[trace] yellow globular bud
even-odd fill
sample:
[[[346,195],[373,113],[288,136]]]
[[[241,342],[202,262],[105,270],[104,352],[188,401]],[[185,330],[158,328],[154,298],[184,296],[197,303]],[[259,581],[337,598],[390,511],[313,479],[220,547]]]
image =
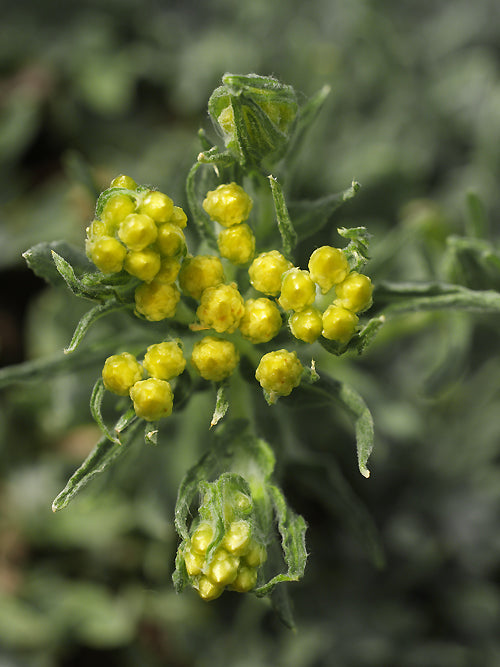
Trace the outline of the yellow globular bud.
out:
[[[158,321],[175,316],[177,304],[180,298],[180,293],[175,285],[165,284],[154,280],[149,283],[144,283],[135,289],[135,301],[136,311],[151,321]]]
[[[323,320],[321,312],[316,307],[308,307],[301,311],[294,313],[290,316],[288,321],[291,332],[295,338],[311,344],[321,335],[323,328]]]
[[[308,271],[297,268],[292,268],[283,275],[281,289],[281,293],[278,302],[284,310],[289,310],[300,311],[309,306],[314,302],[316,294],[315,284],[312,279]]]
[[[250,545],[251,539],[251,528],[249,523],[244,520],[238,520],[231,523],[223,539],[222,543],[225,549],[233,555],[240,556],[244,554]]]
[[[165,380],[169,380],[179,375],[184,371],[186,363],[182,350],[176,342],[172,341],[167,341],[149,346],[143,360],[143,365],[151,377]]]
[[[223,230],[219,233],[217,241],[220,255],[234,264],[239,265],[248,263],[253,257],[255,250],[255,238],[251,228],[245,223],[234,225]]]
[[[197,310],[197,315],[202,326],[206,328],[212,328],[219,333],[227,332],[231,333],[236,330],[245,311],[244,301],[236,286],[232,285],[221,284],[217,286],[208,288],[202,293],[200,304]]]
[[[135,383],[130,390],[130,396],[133,402],[136,415],[148,421],[156,421],[171,414],[173,407],[173,394],[170,385],[167,381],[154,378],[149,378]]]
[[[102,220],[115,226],[115,227],[129,215],[134,213],[136,209],[136,205],[133,199],[127,195],[119,193],[110,197],[107,201],[100,216]]]
[[[106,360],[102,372],[102,377],[105,388],[110,391],[120,396],[127,396],[131,387],[143,377],[143,369],[132,354],[125,352],[120,354],[110,356]]]
[[[349,266],[348,261],[344,253],[340,249],[329,246],[323,246],[318,248],[311,254],[308,265],[310,274],[314,282],[318,284],[323,294],[327,293],[331,288],[344,280],[349,272]]]
[[[173,212],[174,206],[172,199],[162,192],[151,190],[144,197],[140,206],[140,213],[143,213],[149,216],[157,223],[168,222]]]
[[[245,311],[239,325],[239,328],[243,336],[255,344],[268,342],[277,335],[281,328],[282,324],[282,320],[280,312],[276,304],[269,299],[264,297],[256,299],[250,299],[245,302]]]
[[[115,178],[110,182],[110,187],[118,187],[133,190],[137,189],[137,184],[134,179],[129,176],[121,174]]]
[[[221,381],[233,373],[239,361],[239,354],[232,342],[213,336],[206,336],[194,345],[191,358],[191,363],[200,376],[207,380],[214,381]]]
[[[210,601],[215,599],[219,597],[222,593],[224,589],[224,585],[219,585],[215,583],[205,576],[201,576],[198,580],[196,586],[200,597],[206,601]]]
[[[181,229],[175,224],[169,222],[160,225],[158,228],[157,245],[163,257],[177,257],[185,254],[186,250],[186,241],[185,236]]]
[[[86,230],[87,238],[91,240],[95,240],[100,237],[107,236],[113,236],[114,232],[113,227],[104,221],[98,219],[94,219]]]
[[[103,236],[87,245],[87,251],[90,259],[102,273],[117,273],[122,270],[125,258],[127,253],[126,249],[115,237]]]
[[[240,562],[238,557],[228,553],[225,549],[219,548],[215,553],[206,573],[207,577],[212,581],[217,584],[226,586],[234,581],[238,572],[239,562]]]
[[[204,564],[204,557],[201,555],[193,552],[187,549],[183,554],[187,572],[189,576],[195,576],[201,574]]]
[[[244,566],[240,566],[237,573],[236,577],[230,585],[230,590],[242,593],[248,592],[254,588],[257,582],[257,570],[249,567]]]
[[[154,220],[148,215],[138,213],[134,213],[127,216],[120,224],[118,230],[118,235],[120,239],[130,250],[139,251],[145,248],[156,240],[158,232]]]
[[[373,286],[369,277],[354,271],[352,271],[343,282],[336,286],[335,290],[337,298],[336,303],[356,313],[361,312],[369,308],[372,302],[372,298]]]
[[[175,282],[179,273],[181,266],[180,260],[174,257],[163,257],[161,260],[160,268],[158,272],[154,278],[159,282],[167,284],[171,284]]]
[[[276,399],[281,396],[288,396],[294,388],[300,384],[303,367],[295,352],[290,352],[284,349],[276,351],[270,352],[262,357],[254,375],[261,385],[263,389],[269,393],[271,402],[275,402]]]
[[[188,295],[196,299],[200,298],[204,290],[222,283],[224,279],[224,272],[221,260],[217,256],[203,255],[198,255],[184,260],[179,273],[179,283],[183,292]]]
[[[342,343],[346,343],[350,340],[354,333],[358,322],[358,317],[351,311],[341,306],[333,304],[327,308],[323,314],[323,329],[322,334],[325,338]]]
[[[253,203],[249,195],[237,183],[233,183],[219,185],[214,191],[209,191],[202,205],[204,209],[213,220],[225,227],[229,227],[236,224],[239,224],[247,219],[251,211]]]
[[[178,227],[182,228],[186,227],[187,223],[187,216],[183,209],[178,206],[174,206],[173,211],[169,220],[173,224],[177,225]]]
[[[191,550],[200,555],[204,555],[206,552],[214,536],[214,531],[211,525],[207,523],[200,523],[191,536]]]
[[[160,270],[161,262],[159,254],[151,248],[146,248],[140,251],[130,251],[126,256],[124,263],[124,267],[127,272],[143,281],[148,283],[152,281]]]
[[[266,550],[264,546],[258,542],[252,540],[243,558],[244,562],[251,568],[257,568],[265,562],[267,558],[267,554]]]
[[[292,263],[285,258],[280,252],[276,250],[262,253],[254,259],[248,270],[251,284],[258,291],[270,296],[276,296],[280,293],[281,287],[282,277],[285,272],[292,268]]]

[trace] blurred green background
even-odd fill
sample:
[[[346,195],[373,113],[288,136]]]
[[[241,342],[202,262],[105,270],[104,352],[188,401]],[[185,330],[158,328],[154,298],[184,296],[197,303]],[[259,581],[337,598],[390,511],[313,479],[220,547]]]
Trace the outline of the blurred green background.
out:
[[[429,667],[495,667],[500,664],[500,450],[498,318],[456,313],[404,317],[387,327],[362,359],[318,359],[335,376],[356,386],[375,415],[376,443],[369,481],[357,473],[352,428],[341,413],[312,410],[300,436],[313,451],[334,459],[362,505],[344,499],[338,485],[319,493],[316,482],[284,458],[282,483],[292,506],[308,519],[309,564],[303,582],[290,586],[298,632],[284,629],[263,600],[229,594],[208,605],[189,592],[177,597],[170,580],[177,541],[171,521],[178,482],[202,451],[212,397],[202,393],[189,407],[196,419],[173,418],[159,448],[138,447],[64,511],[53,516],[50,502],[98,437],[88,412],[88,396],[102,360],[83,361],[81,371],[2,390],[0,409],[0,667],[138,666]],[[292,196],[311,198],[346,188],[354,177],[363,185],[359,195],[336,214],[331,228],[308,243],[339,243],[335,227],[366,225],[374,236],[369,273],[373,279],[407,280],[458,279],[472,287],[499,289],[500,283],[470,284],[450,261],[450,236],[467,234],[466,193],[475,191],[483,203],[493,242],[498,241],[500,158],[500,6],[496,0],[364,0],[213,1],[209,3],[117,0],[71,3],[27,0],[3,7],[0,47],[0,356],[3,366],[52,354],[64,347],[87,305],[59,290],[48,289],[26,269],[20,253],[41,240],[65,239],[81,245],[94,203],[93,187],[103,188],[118,172],[155,185],[185,206],[184,178],[199,149],[196,132],[208,123],[205,103],[224,72],[273,74],[309,97],[326,83],[333,91],[296,163]],[[376,524],[387,563],[383,570],[372,565],[367,540],[357,539],[366,520],[364,506]],[[110,338],[125,320],[100,325]]]

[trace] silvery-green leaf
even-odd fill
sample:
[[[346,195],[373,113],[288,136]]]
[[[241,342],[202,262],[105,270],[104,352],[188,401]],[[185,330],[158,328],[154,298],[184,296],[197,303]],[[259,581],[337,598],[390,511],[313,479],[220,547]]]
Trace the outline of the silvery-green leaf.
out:
[[[98,304],[85,313],[79,321],[69,344],[64,351],[67,354],[74,352],[81,342],[89,329],[98,319],[113,312],[129,308],[128,304],[119,303],[114,299],[110,299],[102,304]]]
[[[283,250],[283,254],[289,259],[292,255],[293,251],[297,242],[297,235],[289,215],[283,192],[280,184],[277,179],[270,175],[269,179],[275,210],[278,227],[281,237]]]
[[[225,415],[229,407],[229,402],[226,397],[225,386],[221,384],[217,389],[216,404],[210,425],[210,427],[216,426],[219,422]]]
[[[63,281],[63,277],[54,262],[52,253],[53,251],[59,255],[67,258],[67,261],[81,273],[87,272],[92,270],[92,266],[85,254],[82,250],[64,241],[55,241],[53,242],[42,242],[32,247],[23,253],[23,256],[31,270],[38,276],[46,280],[53,285],[61,285]]]

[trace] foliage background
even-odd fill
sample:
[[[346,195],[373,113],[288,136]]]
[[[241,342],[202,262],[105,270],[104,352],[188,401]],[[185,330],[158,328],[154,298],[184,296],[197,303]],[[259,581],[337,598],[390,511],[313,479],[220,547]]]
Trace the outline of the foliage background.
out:
[[[356,386],[374,413],[377,439],[368,482],[357,474],[352,431],[340,412],[332,415],[313,409],[300,437],[334,460],[375,521],[387,561],[384,570],[373,567],[367,542],[359,539],[359,506],[342,504],[334,488],[319,498],[313,483],[291,464],[284,466],[282,483],[292,505],[307,518],[310,558],[304,581],[291,587],[299,632],[286,631],[261,600],[228,594],[208,606],[192,595],[175,596],[170,580],[176,543],[171,517],[178,481],[201,452],[212,397],[202,394],[191,408],[196,418],[171,420],[171,439],[155,449],[141,447],[59,515],[50,513],[50,502],[97,437],[88,412],[88,396],[101,361],[90,362],[75,373],[2,390],[0,412],[0,665],[8,667],[95,665],[252,665],[386,667],[491,667],[500,663],[500,591],[499,356],[497,317],[439,313],[402,318],[385,330],[362,359],[328,361],[332,374]],[[332,88],[330,99],[297,162],[293,195],[310,198],[346,188],[354,177],[363,185],[360,195],[335,215],[331,229],[310,243],[339,242],[334,227],[365,224],[374,235],[369,273],[375,281],[432,279],[447,274],[450,235],[463,235],[467,219],[465,197],[471,189],[480,195],[496,241],[500,168],[500,8],[495,1],[326,0],[236,3],[226,0],[208,3],[117,0],[71,3],[27,1],[3,7],[0,49],[0,271],[0,354],[3,365],[50,354],[64,347],[86,305],[57,290],[46,290],[25,268],[20,253],[38,241],[62,238],[81,244],[95,198],[86,181],[87,164],[99,188],[119,172],[130,173],[138,182],[153,183],[184,204],[184,177],[198,151],[196,130],[207,123],[206,101],[224,71],[273,74],[309,96],[327,82]]]

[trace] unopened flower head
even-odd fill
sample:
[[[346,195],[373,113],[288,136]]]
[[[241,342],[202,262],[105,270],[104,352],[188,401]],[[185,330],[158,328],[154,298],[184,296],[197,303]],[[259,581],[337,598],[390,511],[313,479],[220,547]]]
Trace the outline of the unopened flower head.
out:
[[[173,407],[173,394],[170,385],[167,381],[155,378],[150,378],[136,382],[130,390],[130,396],[132,400],[136,414],[147,421],[156,421],[171,414]]]
[[[228,377],[233,373],[237,366],[239,361],[239,354],[234,344],[230,341],[214,336],[206,336],[194,345],[191,357],[191,363],[200,376],[207,380],[219,382]]]
[[[354,271],[352,271],[345,279],[345,280],[336,286],[335,290],[337,298],[336,300],[337,304],[356,313],[361,312],[369,308],[372,302],[372,298],[373,286],[369,277]]]
[[[143,377],[143,368],[132,354],[125,352],[124,353],[113,355],[106,359],[102,372],[102,377],[104,385],[107,390],[120,396],[127,396],[131,387]]]
[[[261,359],[256,371],[255,376],[263,388],[270,396],[270,401],[274,403],[279,396],[287,396],[291,393],[293,389],[299,385],[303,371],[303,367],[295,352],[290,352],[284,349],[266,353]]]
[[[239,329],[244,337],[256,344],[268,342],[278,334],[282,325],[282,320],[280,312],[275,303],[267,298],[263,297],[256,299],[250,299],[245,302],[245,311],[239,325]]]
[[[239,265],[248,263],[253,257],[255,250],[255,238],[251,228],[245,223],[235,225],[223,230],[219,233],[217,241],[220,255],[235,264]]]
[[[219,185],[215,190],[208,192],[203,204],[203,208],[207,212],[211,219],[225,227],[229,227],[233,225],[239,224],[248,218],[253,205],[252,200],[248,194],[237,183],[233,183]]]
[[[293,266],[277,249],[272,251],[261,253],[254,259],[248,270],[251,284],[258,291],[269,296],[276,296],[280,293],[283,274]]]
[[[319,285],[322,293],[326,293],[335,285],[343,281],[349,272],[349,264],[346,256],[340,249],[329,246],[323,246],[318,248],[311,254],[308,265],[310,274],[314,282]]]
[[[200,304],[196,312],[201,325],[206,328],[212,328],[219,333],[227,332],[231,333],[236,330],[245,311],[244,302],[243,298],[234,284],[229,285],[221,284],[214,287],[207,288],[202,294]]]
[[[181,288],[184,293],[199,300],[204,290],[222,283],[224,279],[224,271],[221,260],[217,257],[212,255],[198,255],[196,256],[184,259],[179,274],[179,283]]]

